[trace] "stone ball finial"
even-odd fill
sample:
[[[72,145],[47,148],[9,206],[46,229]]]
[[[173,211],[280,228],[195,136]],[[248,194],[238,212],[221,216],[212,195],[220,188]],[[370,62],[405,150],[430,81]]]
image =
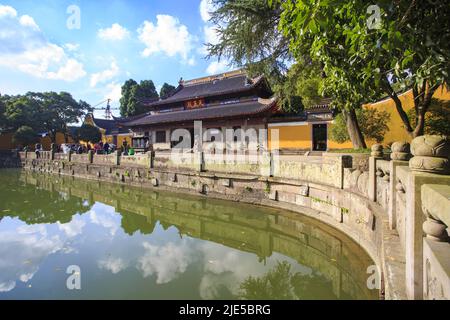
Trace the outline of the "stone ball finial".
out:
[[[423,135],[415,138],[411,143],[411,151],[414,157],[410,159],[409,164],[410,170],[444,174],[450,174],[450,168],[449,158],[450,154],[450,142],[447,136],[431,135]]]
[[[371,148],[371,155],[372,157],[381,158],[383,157],[383,146],[380,144],[373,144]]]
[[[391,156],[390,156],[392,160],[401,160],[405,161],[409,160],[411,156],[410,153],[410,145],[408,142],[402,141],[400,142],[394,142],[391,147]]]

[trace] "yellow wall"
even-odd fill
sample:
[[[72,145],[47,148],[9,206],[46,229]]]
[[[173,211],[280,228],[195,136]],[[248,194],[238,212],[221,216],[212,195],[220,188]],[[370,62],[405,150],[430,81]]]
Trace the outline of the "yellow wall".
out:
[[[313,124],[309,123],[305,125],[287,126],[278,126],[269,128],[269,148],[271,151],[273,147],[271,139],[272,130],[279,130],[279,149],[285,149],[312,150],[312,125]],[[342,144],[337,143],[328,139],[328,149],[339,149],[350,148],[352,147],[351,142],[346,142]],[[330,121],[328,124],[328,133],[333,124]]]
[[[384,139],[382,143],[384,145],[397,141],[406,141],[410,142],[411,140],[396,109],[395,104],[393,100],[389,98],[381,101],[363,106],[369,108],[375,108],[380,111],[386,111],[390,114],[389,129],[386,133]],[[412,91],[411,90],[399,96],[399,98],[402,102],[403,109],[407,112],[414,107],[414,103]],[[434,93],[433,98],[444,100],[450,100],[450,92],[443,87],[441,87]],[[367,144],[370,146],[376,142],[373,141],[367,141]]]
[[[275,129],[279,129],[279,145],[280,149],[288,149],[311,150],[312,144],[312,124],[293,126],[284,126],[281,124],[278,126],[269,128],[269,149],[272,150],[271,137],[271,130]],[[386,133],[382,144],[385,145],[397,141],[410,141],[411,139],[407,132],[395,107],[394,101],[390,98],[381,101],[362,106],[366,108],[375,108],[380,111],[387,111],[390,115],[390,120],[388,124],[389,129]],[[412,91],[409,91],[399,96],[402,102],[403,108],[407,112],[414,107]],[[351,142],[346,142],[341,144],[328,139],[328,149],[345,149],[352,148]],[[450,100],[450,92],[441,86],[435,93],[433,97],[442,100]],[[366,141],[368,147],[372,146],[376,141]],[[333,125],[330,121],[328,124],[328,133]]]
[[[19,145],[15,143],[13,141],[13,134],[11,133],[0,134],[0,150],[10,150],[14,149]],[[51,142],[52,144],[50,137],[46,136],[48,137],[41,138],[40,141],[44,150],[50,150]],[[63,134],[61,133],[57,133],[56,138],[56,144],[60,145],[66,142]],[[68,143],[73,143],[73,140],[69,135],[68,139]],[[34,148],[34,144],[29,147]]]
[[[274,130],[278,130],[279,134],[279,149],[299,149],[310,150],[312,145],[311,132],[311,125],[307,125],[285,126],[278,126],[270,127],[268,134],[269,135],[268,140],[269,150],[272,150],[272,136]]]

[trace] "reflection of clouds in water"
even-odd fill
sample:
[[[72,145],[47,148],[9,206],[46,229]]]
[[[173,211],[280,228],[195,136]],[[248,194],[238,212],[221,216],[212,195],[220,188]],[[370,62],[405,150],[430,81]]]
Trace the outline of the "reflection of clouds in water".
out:
[[[18,234],[26,235],[27,234],[39,234],[43,236],[46,236],[47,234],[47,230],[45,226],[43,225],[28,225],[24,224],[24,225],[19,226],[16,230]]]
[[[103,227],[106,229],[108,229],[111,236],[114,236],[120,227],[120,222],[121,216],[114,211],[116,210],[112,207],[98,203],[96,203],[91,209],[88,213],[90,218],[90,221],[95,224]]]
[[[275,253],[270,257],[266,259],[266,263],[257,263],[258,259],[255,254],[237,251],[221,245],[213,243],[205,243],[200,246],[204,260],[204,274],[199,285],[200,296],[204,299],[215,299],[219,297],[225,288],[234,296],[238,294],[241,283],[250,276],[257,277],[262,276],[272,268],[276,266],[277,262],[287,260],[293,267],[293,271],[305,272],[305,268],[299,265],[292,259],[279,254]]]
[[[63,246],[63,242],[58,235],[48,237],[46,230],[39,226],[24,226],[22,225],[11,231],[0,231],[0,292],[6,292],[15,288],[17,279],[22,282],[26,283],[32,279],[34,275],[38,270],[41,263],[47,256],[60,250]]]
[[[245,253],[230,249],[224,246],[213,243],[205,243],[200,247],[204,258],[204,274],[201,280],[199,288],[200,292],[200,296],[204,299],[213,299],[218,297],[221,288],[225,288],[235,296],[238,292],[240,283],[246,279],[250,275],[255,276],[259,276],[265,273],[267,269],[263,264],[255,263],[257,257],[253,254]]]
[[[104,269],[116,274],[125,269],[128,267],[128,263],[123,259],[121,258],[112,257],[108,257],[108,258],[98,261],[98,266],[100,269]]]
[[[56,223],[58,224],[58,228],[62,231],[68,236],[66,237],[73,237],[77,236],[81,234],[86,223],[81,216],[77,215],[73,217],[71,222],[64,224],[59,223],[61,222]]]
[[[143,245],[146,253],[138,259],[138,269],[142,271],[144,278],[155,274],[157,278],[156,281],[158,284],[162,284],[170,282],[181,274],[185,272],[188,266],[194,259],[194,249],[188,245],[188,240],[183,240],[178,244],[171,242],[161,246],[152,245],[148,242],[144,242]]]

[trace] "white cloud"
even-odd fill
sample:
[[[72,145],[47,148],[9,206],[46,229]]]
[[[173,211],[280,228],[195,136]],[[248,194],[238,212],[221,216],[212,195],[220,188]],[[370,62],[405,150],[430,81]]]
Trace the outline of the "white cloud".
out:
[[[7,16],[12,17],[17,17],[17,11],[13,8],[9,6],[1,5],[0,6],[0,18]]]
[[[218,35],[216,27],[208,26],[204,26],[204,31],[205,43],[208,44],[217,44],[219,41],[219,35]]]
[[[206,73],[210,75],[221,73],[228,71],[229,71],[232,69],[229,65],[229,62],[225,61],[226,60],[223,60],[219,61],[215,61],[211,62],[207,68]]]
[[[204,22],[208,22],[209,21],[211,17],[210,12],[212,12],[215,10],[215,6],[213,4],[211,0],[202,0],[200,4],[200,13],[201,17]]]
[[[138,30],[139,39],[146,47],[141,54],[146,58],[155,53],[163,53],[171,57],[172,57],[178,54],[182,57],[184,61],[188,61],[188,55],[192,48],[193,37],[189,32],[186,26],[180,23],[178,19],[169,15],[157,15],[157,21],[156,25],[146,20]]]
[[[40,30],[38,25],[36,23],[33,18],[27,15],[24,15],[20,17],[19,21],[21,25],[25,27],[29,27],[34,29],[36,30]]]
[[[127,268],[127,263],[121,258],[108,257],[107,259],[101,260],[98,262],[98,266],[100,269],[104,269],[116,274],[123,270]]]
[[[68,236],[66,237],[74,237],[81,234],[86,224],[86,222],[79,217],[81,216],[78,216],[73,218],[71,222],[64,224],[62,224],[58,222],[58,228],[62,231]]]
[[[110,68],[105,70],[101,72],[92,74],[90,80],[90,87],[94,87],[99,83],[105,82],[115,77],[119,72],[120,71],[116,61],[112,61]]]
[[[144,278],[156,274],[156,283],[159,284],[169,283],[179,275],[185,272],[188,266],[193,260],[193,248],[185,241],[184,241],[177,245],[173,243],[168,243],[163,246],[158,247],[147,242],[142,243],[146,252],[138,261],[138,269],[142,271]]]
[[[111,236],[114,236],[120,227],[120,216],[115,214],[114,208],[104,205],[96,203],[90,211],[89,217],[91,222],[101,226],[107,230]],[[99,208],[99,212],[97,214],[96,209]],[[119,221],[116,220],[119,219]]]
[[[104,97],[105,101],[107,99],[111,99],[111,102],[119,102],[121,97],[122,97],[121,84],[114,82],[112,82],[108,84],[107,83],[106,88],[107,92]]]
[[[20,228],[13,230],[0,232],[0,240],[2,244],[0,247],[0,292],[7,292],[14,289],[18,280],[25,283],[30,281],[39,269],[42,261],[50,255],[59,251],[63,246],[63,242],[59,236],[43,236],[48,233],[36,227],[34,231],[30,228]]]
[[[80,45],[77,43],[66,43],[63,47],[67,50],[71,52],[76,51],[79,49]]]
[[[13,7],[0,5],[0,66],[3,66],[19,70],[38,78],[68,81],[74,81],[80,79],[86,75],[83,64],[68,56],[63,48],[55,44],[48,42],[32,17],[25,15],[18,17],[17,12]]]
[[[124,27],[117,23],[114,23],[110,28],[100,29],[98,32],[98,36],[103,39],[107,40],[118,41],[122,40],[129,36],[129,31]]]

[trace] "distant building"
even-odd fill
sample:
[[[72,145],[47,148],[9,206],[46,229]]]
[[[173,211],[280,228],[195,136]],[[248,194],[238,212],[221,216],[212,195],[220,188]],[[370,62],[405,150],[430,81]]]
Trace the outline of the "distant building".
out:
[[[249,129],[254,129],[257,133],[261,129],[270,129],[275,125],[280,131],[280,136],[284,135],[284,131],[289,131],[291,126],[300,122],[313,124],[313,140],[316,141],[314,149],[326,150],[326,132],[322,124],[333,120],[333,115],[327,104],[318,106],[300,114],[292,115],[283,114],[277,100],[273,97],[273,93],[265,77],[249,78],[242,70],[186,81],[180,81],[178,88],[167,98],[156,101],[142,101],[148,111],[145,114],[131,118],[119,119],[117,125],[128,128],[133,132],[133,147],[140,149],[151,144],[155,150],[168,150],[179,141],[171,142],[171,137],[174,130],[182,128],[189,130],[191,137],[191,147],[193,147],[194,140],[194,121],[202,121],[203,130],[218,131],[222,132],[222,139],[225,139],[225,133],[227,129],[236,130],[241,129],[245,132]],[[242,137],[235,136],[234,142],[239,143],[243,141]],[[212,137],[205,142],[219,142]],[[268,143],[267,136],[263,144],[267,147]],[[304,139],[299,132],[298,139]]]
[[[93,114],[90,114],[86,116],[84,123],[97,127],[100,131],[102,135],[102,141],[111,144],[118,146],[122,146],[125,140],[130,146],[133,134],[131,133],[129,129],[119,126],[120,120],[119,118],[114,118],[111,120],[101,119],[95,118]]]

